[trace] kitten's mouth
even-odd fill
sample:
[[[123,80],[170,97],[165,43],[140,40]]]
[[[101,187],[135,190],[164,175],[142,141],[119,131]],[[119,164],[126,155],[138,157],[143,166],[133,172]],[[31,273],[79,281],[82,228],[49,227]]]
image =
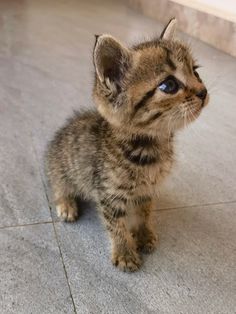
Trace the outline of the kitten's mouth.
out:
[[[187,118],[189,122],[191,122],[197,119],[201,113],[202,109],[208,104],[209,100],[209,95],[207,94],[206,98],[200,101],[190,103],[188,107],[187,108]]]
[[[199,116],[203,107],[201,106],[203,105],[198,106],[200,105],[197,105],[193,107],[189,107],[187,110],[187,114],[186,114],[188,122],[191,122],[197,119]]]

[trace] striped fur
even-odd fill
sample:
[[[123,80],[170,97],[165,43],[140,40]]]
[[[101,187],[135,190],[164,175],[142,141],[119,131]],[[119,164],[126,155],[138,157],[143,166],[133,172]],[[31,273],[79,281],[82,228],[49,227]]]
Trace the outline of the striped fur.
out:
[[[49,145],[46,157],[46,169],[58,213],[65,221],[74,221],[79,214],[75,198],[91,199],[96,202],[97,207],[103,218],[112,241],[112,261],[114,265],[125,271],[135,271],[142,265],[139,250],[150,252],[156,247],[157,238],[152,228],[152,214],[157,196],[158,187],[164,178],[169,174],[174,160],[173,145],[175,132],[189,122],[196,118],[207,101],[203,101],[195,95],[205,87],[196,71],[195,65],[188,48],[178,41],[169,40],[164,37],[140,44],[130,48],[125,47],[111,36],[103,35],[97,37],[94,52],[95,80],[93,95],[97,108],[92,111],[77,113],[57,133]],[[168,75],[175,76],[182,84],[181,90],[173,95],[164,94],[157,87]],[[168,34],[174,35],[172,31],[168,29]]]

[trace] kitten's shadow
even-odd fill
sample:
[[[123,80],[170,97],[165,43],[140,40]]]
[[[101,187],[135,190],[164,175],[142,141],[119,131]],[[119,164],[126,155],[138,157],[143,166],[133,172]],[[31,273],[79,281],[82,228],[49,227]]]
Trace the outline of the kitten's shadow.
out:
[[[82,219],[90,219],[88,220],[98,219],[98,212],[96,206],[96,205],[94,202],[86,200],[83,200],[79,198],[77,198],[76,201],[78,207],[79,213],[79,220]]]

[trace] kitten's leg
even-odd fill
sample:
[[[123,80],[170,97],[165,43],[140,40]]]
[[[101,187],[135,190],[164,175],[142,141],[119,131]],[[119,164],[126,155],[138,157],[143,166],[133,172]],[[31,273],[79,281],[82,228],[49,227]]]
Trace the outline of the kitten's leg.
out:
[[[69,222],[73,222],[77,220],[78,218],[78,208],[75,197],[69,196],[71,195],[63,194],[58,188],[56,192],[54,192],[54,204],[55,202],[58,217],[59,217],[63,220]]]
[[[77,206],[76,201],[74,198],[70,197],[65,197],[56,202],[56,208],[58,217],[62,218],[65,221],[69,222],[73,222],[77,220],[78,218],[78,210]]]
[[[155,219],[153,209],[153,202],[151,201],[145,204],[144,204],[137,209],[137,214],[138,214],[140,218],[140,222],[139,227],[135,231],[133,234],[137,244],[137,249],[144,252],[145,253],[149,253],[153,252],[157,245],[158,239],[153,229]]]
[[[112,243],[112,263],[121,270],[126,271],[132,272],[137,270],[141,265],[141,260],[139,255],[136,249],[136,243],[133,238],[130,232],[127,228],[125,213],[123,211],[118,214],[116,213],[114,216],[114,211],[111,211],[109,208],[103,207],[102,210],[105,221],[106,226],[110,234],[111,239]]]

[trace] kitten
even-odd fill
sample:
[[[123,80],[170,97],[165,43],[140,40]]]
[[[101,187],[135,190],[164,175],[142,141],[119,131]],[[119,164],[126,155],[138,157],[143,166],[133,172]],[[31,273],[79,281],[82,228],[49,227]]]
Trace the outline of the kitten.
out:
[[[174,38],[176,19],[171,19],[159,38],[139,44],[128,49],[110,35],[97,36],[93,54],[93,58],[95,69],[95,80],[93,95],[97,110],[77,114],[62,128],[57,132],[55,137],[49,145],[46,160],[47,172],[58,214],[66,221],[75,221],[79,214],[75,199],[79,198],[95,200],[98,209],[103,217],[112,242],[112,263],[123,271],[136,271],[141,265],[140,251],[152,252],[157,244],[157,237],[151,227],[153,207],[157,196],[157,188],[162,181],[170,172],[173,162],[173,144],[175,132],[198,117],[202,109],[208,103],[208,95],[205,87],[196,71],[197,67],[188,48]]]

